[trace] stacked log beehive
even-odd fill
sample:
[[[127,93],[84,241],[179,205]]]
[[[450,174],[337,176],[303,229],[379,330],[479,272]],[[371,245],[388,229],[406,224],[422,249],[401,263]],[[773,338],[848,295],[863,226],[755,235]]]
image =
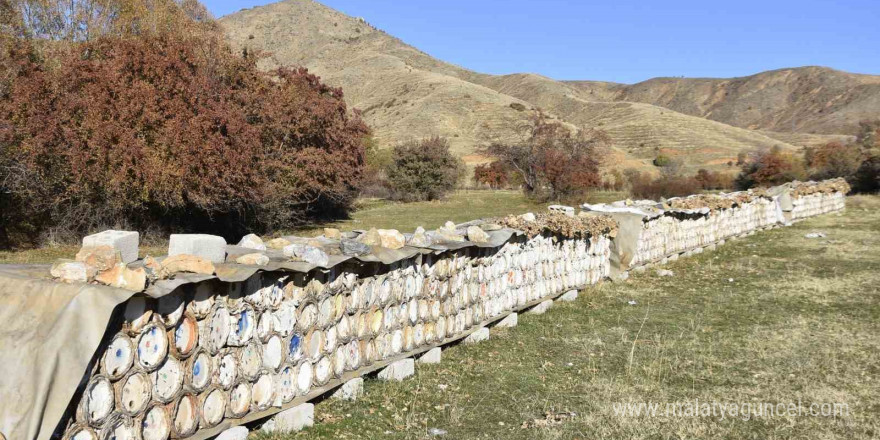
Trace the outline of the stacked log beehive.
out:
[[[241,420],[246,416],[281,407],[344,375],[400,355],[460,338],[471,329],[527,305],[603,279],[609,275],[609,239],[603,236],[586,239],[561,239],[539,236],[490,249],[468,248],[404,260],[371,274],[341,266],[325,274],[261,273],[242,283],[222,283],[214,279],[179,289],[155,301],[140,296],[132,298],[127,305],[124,324],[105,349],[83,393],[65,438],[79,440],[106,438],[156,440],[187,437],[220,424],[224,419]]]

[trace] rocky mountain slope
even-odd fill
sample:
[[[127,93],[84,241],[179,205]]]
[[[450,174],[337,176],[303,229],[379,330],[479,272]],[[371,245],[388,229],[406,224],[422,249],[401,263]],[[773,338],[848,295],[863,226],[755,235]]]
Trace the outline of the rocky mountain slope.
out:
[[[563,82],[532,74],[495,76],[478,73],[436,59],[357,18],[351,17],[310,0],[289,0],[238,12],[220,19],[231,43],[238,48],[265,52],[267,56],[260,64],[265,68],[300,65],[321,76],[326,83],[343,88],[347,102],[361,111],[383,147],[408,139],[439,135],[449,138],[454,151],[473,163],[484,159],[473,153],[490,141],[516,141],[531,109],[539,108],[572,125],[606,129],[614,141],[616,166],[651,168],[650,162],[660,151],[683,158],[688,169],[705,166],[722,169],[739,151],[775,146],[796,149],[784,136],[727,125],[721,116],[742,127],[779,129],[802,112],[783,110],[766,117],[750,111],[738,116],[739,109],[753,101],[745,100],[712,107],[723,100],[699,98],[701,93],[724,94],[723,87],[694,83],[695,92],[687,93],[687,85],[673,86],[666,84],[663,92],[653,85],[633,86],[599,82]],[[824,121],[801,124],[832,131],[834,117],[829,114]],[[751,105],[763,109],[782,104],[777,99],[761,98]],[[844,120],[862,114],[848,109]],[[859,105],[870,109],[873,101],[869,99]]]

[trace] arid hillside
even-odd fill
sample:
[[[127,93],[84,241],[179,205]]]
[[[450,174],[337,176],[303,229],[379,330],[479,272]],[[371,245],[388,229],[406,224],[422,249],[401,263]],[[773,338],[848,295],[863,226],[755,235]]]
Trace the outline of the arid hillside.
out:
[[[788,149],[819,143],[831,137],[811,137],[806,126],[824,127],[821,133],[839,133],[831,128],[835,119],[858,119],[853,106],[846,106],[847,113],[825,115],[824,122],[802,122],[786,128],[786,122],[804,111],[790,109],[785,102],[768,98],[749,105],[753,97],[712,110],[708,102],[719,101],[700,96],[717,92],[711,80],[694,80],[693,92],[656,92],[650,81],[631,86],[604,82],[563,82],[532,74],[495,76],[478,73],[438,60],[363,21],[309,0],[289,0],[238,12],[220,19],[233,46],[266,53],[262,68],[303,65],[330,84],[343,88],[347,103],[361,111],[383,147],[408,139],[439,135],[449,138],[454,151],[473,163],[482,159],[473,153],[482,145],[494,140],[515,140],[531,109],[539,108],[572,125],[605,129],[614,141],[616,163],[621,167],[636,166],[651,169],[650,161],[660,152],[683,158],[687,168],[707,167],[723,169],[740,151],[777,145]],[[774,116],[738,115],[740,106],[765,109]],[[793,128],[802,133],[797,136],[758,131],[753,128],[767,128],[788,133]],[[873,101],[867,98],[859,108],[870,108]],[[855,100],[856,92],[846,92],[847,99]],[[763,88],[773,87],[772,81],[766,79]],[[752,123],[751,119],[776,122]],[[837,88],[850,91],[845,84]],[[691,100],[701,104],[686,105]],[[844,92],[828,92],[839,96]]]
[[[690,115],[702,117],[742,128],[759,129],[807,134],[855,134],[859,120],[880,118],[880,76],[848,73],[827,68],[810,66],[806,67],[774,70],[740,78],[718,79],[686,78],[657,78],[631,85],[585,81],[568,82],[598,100],[642,102],[660,106]]]

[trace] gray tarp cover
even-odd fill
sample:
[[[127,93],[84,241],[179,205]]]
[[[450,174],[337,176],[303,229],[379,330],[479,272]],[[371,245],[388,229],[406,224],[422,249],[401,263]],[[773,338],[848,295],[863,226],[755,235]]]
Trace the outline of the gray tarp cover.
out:
[[[98,285],[57,283],[49,280],[49,265],[0,265],[0,397],[0,432],[9,440],[48,440],[63,416],[104,336],[114,308],[130,298],[135,292]],[[180,286],[215,278],[229,282],[243,281],[260,271],[304,272],[326,269],[352,259],[362,262],[389,264],[423,254],[472,247],[494,248],[502,246],[514,236],[523,235],[518,231],[504,229],[490,232],[488,243],[456,242],[438,242],[427,248],[405,247],[395,250],[375,246],[370,254],[353,257],[332,255],[326,268],[302,262],[272,261],[266,266],[249,266],[234,264],[216,264],[216,275],[176,274],[173,279],[160,281],[150,286],[145,293],[155,298],[164,296]],[[229,246],[229,253],[240,252],[237,246]]]
[[[113,309],[131,296],[134,292],[102,286],[79,284],[62,284],[29,276],[36,267],[0,266],[0,377],[0,430],[8,440],[31,439],[48,439],[61,419],[77,388],[105,332]],[[48,266],[38,266],[44,274],[48,274]]]

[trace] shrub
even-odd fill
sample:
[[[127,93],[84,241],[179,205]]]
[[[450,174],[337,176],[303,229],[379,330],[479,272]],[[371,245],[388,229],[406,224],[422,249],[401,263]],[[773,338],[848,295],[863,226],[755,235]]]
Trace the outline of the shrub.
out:
[[[27,234],[31,242],[43,231],[67,231],[71,237],[106,225],[165,231],[196,231],[217,233],[236,240],[243,232],[290,226],[311,218],[343,216],[349,210],[361,178],[363,166],[363,140],[369,131],[357,114],[348,113],[341,91],[327,86],[303,69],[280,69],[269,74],[258,71],[255,56],[234,56],[219,34],[188,36],[175,33],[160,33],[136,37],[103,37],[72,43],[51,62],[41,55],[34,42],[22,38],[4,47],[6,57],[14,61],[15,76],[0,103],[0,168],[4,206],[18,214],[2,216],[1,235]]]
[[[511,108],[517,111],[521,112],[526,110],[526,106],[520,103],[512,103],[508,106]]]
[[[837,142],[831,142],[814,149],[810,148],[805,150],[804,157],[805,162],[809,169],[811,178],[815,180],[823,180],[838,177],[843,177],[850,181],[861,164],[863,159],[862,154],[857,145],[847,145]]]
[[[474,180],[476,183],[488,186],[493,189],[499,189],[507,186],[509,180],[507,170],[502,163],[498,161],[495,161],[490,163],[476,166],[474,170]]]
[[[772,186],[795,180],[803,180],[806,175],[802,162],[790,154],[783,152],[780,148],[775,147],[771,149],[759,150],[751,153],[741,169],[735,181],[735,186],[742,190],[758,186]]]
[[[427,139],[403,143],[394,148],[392,156],[392,162],[388,170],[388,179],[395,192],[395,198],[406,201],[433,200],[441,198],[454,188],[461,175],[463,163],[450,153],[448,141],[444,138],[435,136]]]
[[[694,177],[694,178],[703,190],[714,190],[731,189],[733,186],[733,179],[730,175],[719,172],[715,172],[704,169],[699,169]]]
[[[852,179],[853,192],[868,193],[875,193],[880,191],[880,155],[872,155],[862,162],[862,163],[855,173]]]
[[[672,161],[672,159],[668,156],[664,155],[660,155],[656,156],[654,160],[652,162],[654,166],[659,167],[664,167],[669,165]]]
[[[695,194],[700,192],[700,184],[695,178],[676,176],[663,176],[653,180],[645,179],[640,179],[632,184],[631,192],[634,197],[645,199],[658,200],[662,198],[679,197]]]

